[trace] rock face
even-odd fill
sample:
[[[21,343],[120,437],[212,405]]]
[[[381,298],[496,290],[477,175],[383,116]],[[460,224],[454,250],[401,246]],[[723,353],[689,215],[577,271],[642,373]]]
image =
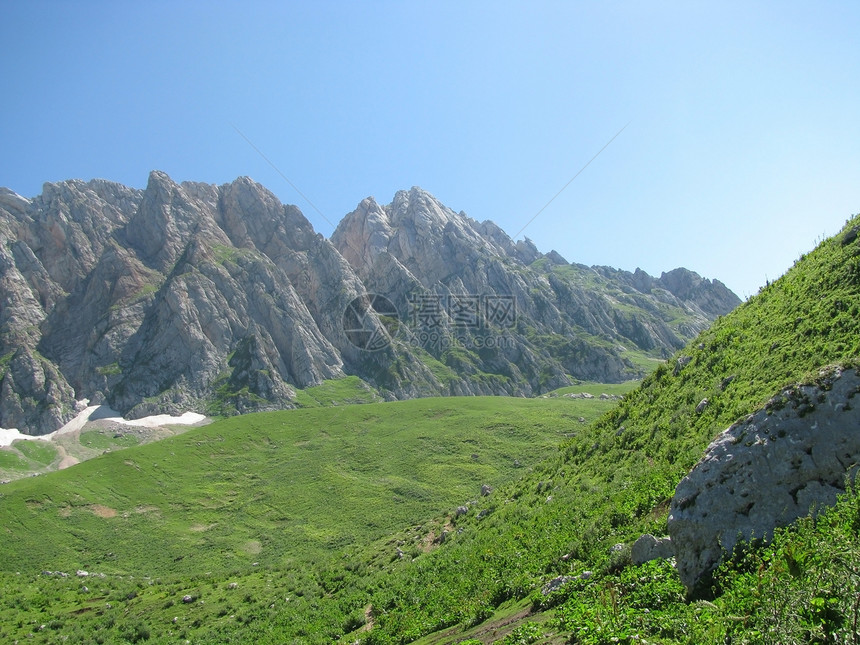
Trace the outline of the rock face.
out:
[[[213,399],[224,408],[240,410],[288,406],[295,389],[343,375],[341,355],[317,323],[312,312],[331,306],[332,295],[315,287],[333,273],[343,305],[364,288],[334,248],[318,234],[295,208],[282,206],[272,194],[245,177],[222,187],[191,183],[177,184],[163,173],[152,172],[146,190],[139,191],[102,181],[46,184],[42,196],[30,201],[5,193],[0,212],[0,283],[3,287],[3,326],[0,330],[0,357],[12,357],[2,375],[2,425],[34,434],[51,431],[73,416],[75,399],[105,400],[128,416],[198,409]]]
[[[567,375],[586,380],[616,382],[640,376],[626,355],[628,348],[667,356],[708,325],[710,321],[734,308],[741,301],[719,282],[705,280],[684,268],[655,279],[640,271],[634,274],[609,268],[569,264],[556,252],[543,257],[528,240],[516,244],[492,222],[479,223],[450,209],[420,188],[397,192],[392,203],[384,206],[369,197],[340,222],[331,240],[370,291],[384,295],[399,308],[413,327],[410,341],[473,382],[470,386],[517,395],[529,395],[552,389],[568,381]],[[437,338],[456,339],[465,349],[476,349],[466,361],[454,359],[450,347],[432,342]],[[515,316],[507,320],[493,320],[490,300],[513,302]],[[474,325],[458,309],[462,295],[478,296]],[[428,302],[436,305],[432,327],[423,327]],[[448,387],[451,394],[464,394],[462,382]],[[500,375],[491,386],[482,374]],[[490,345],[488,339],[504,338],[509,342]],[[612,344],[594,342],[595,338],[612,339]]]
[[[678,485],[671,504],[668,527],[675,553],[678,573],[689,591],[694,592],[706,581],[725,553],[732,551],[738,541],[772,538],[774,527],[787,525],[815,509],[834,504],[838,494],[844,491],[847,476],[855,476],[860,459],[860,400],[854,396],[860,391],[860,376],[854,369],[843,372],[837,369],[822,373],[818,383],[786,389],[775,397],[760,411],[727,429],[711,444],[702,460]]]
[[[715,318],[740,302],[721,285],[680,269],[656,279],[645,274],[567,264],[557,252],[544,258],[529,240],[515,243],[493,222],[478,223],[453,211],[422,190],[400,191],[387,207],[368,197],[339,225],[330,242],[318,234],[295,206],[283,206],[271,192],[245,177],[224,185],[172,181],[165,173],[153,171],[143,191],[102,180],[46,183],[42,194],[30,200],[0,188],[0,425],[34,435],[53,431],[76,414],[76,400],[107,403],[127,416],[193,411],[223,414],[293,406],[297,390],[349,374],[358,376],[388,399],[440,394],[533,394],[569,384],[569,376],[606,382],[638,377],[642,371],[626,356],[629,350],[667,356]],[[354,344],[345,331],[345,313],[352,302],[369,292],[385,295],[397,308],[386,317],[372,310],[359,317],[372,333],[388,333],[387,341],[374,353]]]

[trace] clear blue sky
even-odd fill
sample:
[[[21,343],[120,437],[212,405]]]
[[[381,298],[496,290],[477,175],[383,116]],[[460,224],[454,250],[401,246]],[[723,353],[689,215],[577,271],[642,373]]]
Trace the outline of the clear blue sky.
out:
[[[681,265],[723,281],[743,298],[782,273],[821,236],[834,234],[860,204],[860,2],[841,2],[405,2],[14,2],[0,4],[0,184],[28,197],[41,193],[42,182],[100,177],[143,188],[151,169],[165,170],[173,179],[223,183],[245,174],[264,184],[285,202],[297,204],[323,235],[368,194],[387,204],[396,190],[418,185],[477,220],[492,219],[513,236],[628,122],[616,140],[523,232],[544,252],[555,249],[571,261],[659,273]],[[320,216],[233,128],[239,129],[319,208]]]

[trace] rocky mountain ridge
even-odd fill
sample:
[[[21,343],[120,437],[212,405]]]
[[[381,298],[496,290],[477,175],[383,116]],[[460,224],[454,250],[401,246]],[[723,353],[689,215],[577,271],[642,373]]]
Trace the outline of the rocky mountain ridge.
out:
[[[283,205],[271,192],[246,177],[220,186],[174,180],[154,170],[144,191],[103,180],[46,183],[42,194],[30,200],[0,188],[0,426],[39,435],[56,429],[75,415],[78,400],[109,404],[129,417],[190,410],[220,414],[295,406],[297,390],[352,373],[389,399],[436,394],[535,394],[569,384],[571,377],[609,382],[643,375],[646,361],[668,356],[718,315],[729,312],[740,300],[721,284],[680,268],[655,278],[644,273],[568,264],[556,253],[542,255],[529,240],[514,242],[492,222],[479,223],[449,209],[420,188],[399,192],[387,207],[369,197],[342,220],[330,241],[319,235],[296,207]],[[397,314],[368,307],[360,317],[368,332],[386,340],[375,352],[356,344],[345,331],[345,313],[368,292],[384,295]],[[501,318],[489,315],[490,303],[508,305]]]

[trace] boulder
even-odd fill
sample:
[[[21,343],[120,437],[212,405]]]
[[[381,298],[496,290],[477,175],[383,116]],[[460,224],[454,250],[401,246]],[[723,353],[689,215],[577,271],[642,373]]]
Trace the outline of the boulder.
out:
[[[560,589],[568,583],[577,580],[588,580],[594,575],[592,571],[585,571],[577,576],[565,575],[560,575],[545,583],[541,590],[542,595],[546,596]]]
[[[860,400],[853,397],[860,391],[860,377],[855,369],[843,371],[837,368],[822,371],[816,384],[788,388],[770,400],[764,408],[728,428],[713,441],[700,461],[678,485],[671,503],[668,530],[674,548],[678,573],[688,592],[694,593],[707,583],[710,575],[726,553],[731,553],[739,541],[770,540],[775,527],[788,525],[796,519],[835,503],[838,495],[845,490],[846,478],[855,476],[860,457]]]
[[[673,375],[676,376],[692,361],[692,356],[680,356],[677,360],[675,367],[673,370]]]
[[[634,542],[631,552],[631,560],[634,565],[639,565],[652,560],[659,559],[667,559],[674,555],[671,539],[667,537],[658,538],[650,534],[644,534]]]
[[[841,244],[842,246],[846,246],[854,242],[858,238],[858,234],[860,234],[860,226],[854,226],[849,230],[844,233]]]

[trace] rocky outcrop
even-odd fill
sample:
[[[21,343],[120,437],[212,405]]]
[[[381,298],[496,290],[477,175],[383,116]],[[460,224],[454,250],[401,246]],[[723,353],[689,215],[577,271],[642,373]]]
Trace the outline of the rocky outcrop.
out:
[[[788,388],[770,400],[764,408],[723,432],[709,447],[701,461],[678,485],[671,504],[668,527],[675,553],[677,570],[684,585],[693,592],[706,583],[710,574],[726,553],[731,553],[739,541],[770,540],[775,527],[787,525],[796,519],[835,503],[838,494],[844,491],[847,477],[853,477],[860,465],[860,398],[854,397],[860,390],[860,377],[856,370],[831,369],[822,372],[816,384]]]
[[[31,434],[45,434],[57,429],[73,417],[78,411],[75,406],[72,389],[54,365],[25,346],[15,351],[7,360],[4,369],[5,373],[0,384],[0,427],[11,428],[28,428]]]
[[[708,280],[685,268],[678,268],[671,271],[662,273],[660,278],[655,281],[655,287],[664,289],[680,300],[698,308],[707,315],[712,316],[724,315],[733,309],[739,303],[736,295],[732,292],[719,280]]]
[[[193,411],[225,414],[294,405],[296,390],[348,374],[358,375],[387,399],[443,394],[535,394],[569,384],[569,375],[588,380],[618,381],[640,376],[642,369],[625,357],[629,348],[668,356],[717,314],[700,304],[714,285],[685,270],[668,285],[645,274],[570,265],[556,252],[544,257],[528,239],[516,243],[492,222],[479,223],[448,208],[420,188],[400,192],[385,207],[369,197],[341,222],[330,241],[319,235],[296,207],[284,205],[268,190],[245,177],[220,186],[193,182],[176,183],[163,172],[153,171],[143,191],[102,180],[46,183],[42,194],[30,200],[0,188],[0,426],[35,434],[52,431],[75,416],[76,400],[107,403],[127,416]],[[396,304],[396,312],[367,311],[358,318],[369,336],[385,340],[370,352],[346,332],[345,311],[367,292],[382,294]],[[439,306],[425,317],[419,303]]]
[[[726,314],[735,308],[740,302],[739,298],[719,280],[709,280],[686,268],[678,268],[668,272],[663,272],[659,278],[655,278],[638,268],[632,273],[608,267],[593,267],[601,275],[620,283],[626,294],[639,293],[648,295],[660,302],[684,307],[710,319]]]

